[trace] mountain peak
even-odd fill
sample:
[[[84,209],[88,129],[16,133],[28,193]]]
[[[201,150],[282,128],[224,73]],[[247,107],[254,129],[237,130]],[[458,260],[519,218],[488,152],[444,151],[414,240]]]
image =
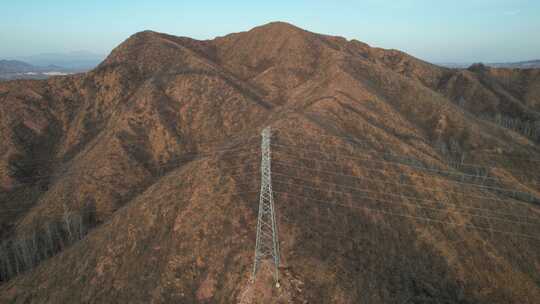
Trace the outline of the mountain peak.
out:
[[[253,28],[256,29],[267,29],[292,30],[297,30],[304,31],[304,30],[290,23],[281,21],[275,21]]]
[[[253,28],[246,33],[259,35],[267,39],[272,40],[282,38],[289,38],[293,36],[300,37],[305,37],[309,32],[301,28],[289,23],[280,21],[275,21],[259,26]]]
[[[136,39],[153,37],[158,36],[161,34],[157,32],[152,30],[144,30],[135,33],[128,38],[127,40],[134,38]]]

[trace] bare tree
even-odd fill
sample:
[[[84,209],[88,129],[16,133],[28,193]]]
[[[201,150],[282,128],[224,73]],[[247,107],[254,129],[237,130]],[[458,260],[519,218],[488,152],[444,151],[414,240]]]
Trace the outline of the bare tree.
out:
[[[465,108],[466,102],[465,98],[462,96],[461,96],[458,102],[459,107],[461,108]]]
[[[40,261],[39,252],[38,232],[35,228],[31,233],[29,239],[27,240],[29,252],[29,254],[31,258],[31,266],[32,268],[38,265]]]
[[[54,238],[52,228],[53,230],[52,225],[51,223],[46,223],[45,226],[43,236],[43,243],[42,250],[44,258],[48,258],[54,254]]]
[[[9,247],[8,247],[6,242],[4,240],[0,246],[0,279],[4,281],[8,279],[11,275],[10,270],[11,264],[10,266],[9,251]]]
[[[64,212],[63,211],[63,216],[64,228],[66,229],[67,235],[67,240],[68,244],[71,244],[73,241],[74,233],[73,235],[72,226],[72,222],[71,211],[70,213],[67,206],[64,202],[63,206]]]
[[[79,240],[82,240],[86,234],[85,226],[84,217],[82,214],[78,214],[79,220]]]

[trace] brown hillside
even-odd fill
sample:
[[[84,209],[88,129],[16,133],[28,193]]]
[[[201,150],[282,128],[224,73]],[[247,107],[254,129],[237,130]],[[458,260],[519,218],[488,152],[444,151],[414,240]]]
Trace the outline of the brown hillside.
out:
[[[373,48],[358,41],[313,33],[278,21],[244,32],[204,41],[147,31],[135,34],[116,48],[98,67],[89,73],[45,80],[0,82],[0,201],[1,223],[0,270],[13,264],[11,276],[0,272],[0,302],[15,303],[537,303],[540,298],[540,83],[539,70],[507,70],[475,66],[467,70],[443,69],[398,51]],[[273,131],[272,164],[281,253],[281,289],[273,289],[268,272],[262,271],[255,284],[249,284],[255,244],[259,187],[260,131],[269,125]],[[56,238],[50,232],[75,218],[81,225],[76,238],[70,229],[58,228]],[[16,258],[34,252],[37,258]]]

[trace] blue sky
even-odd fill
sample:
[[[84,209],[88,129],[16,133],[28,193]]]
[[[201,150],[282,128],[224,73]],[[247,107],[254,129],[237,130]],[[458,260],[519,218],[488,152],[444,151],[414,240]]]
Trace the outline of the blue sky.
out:
[[[354,38],[378,47],[399,49],[426,60],[434,62],[490,62],[540,59],[540,0],[456,0],[450,1],[428,0],[312,0],[308,1],[298,0],[246,1],[242,0],[214,1],[188,1],[174,0],[166,1],[108,0],[81,1],[69,0],[3,0],[0,6],[0,59],[51,52],[65,52],[83,50],[105,54],[135,32],[147,29],[200,39],[207,39],[233,32],[243,31],[271,21],[286,21],[311,31],[343,36],[350,39]]]

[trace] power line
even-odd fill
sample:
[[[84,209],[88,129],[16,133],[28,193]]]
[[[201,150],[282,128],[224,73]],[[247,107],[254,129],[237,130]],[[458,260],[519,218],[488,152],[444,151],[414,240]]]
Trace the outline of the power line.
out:
[[[482,176],[458,172],[439,169],[435,169],[427,167],[421,166],[417,166],[397,161],[384,160],[374,159],[374,155],[366,154],[357,154],[362,155],[370,156],[364,158],[360,157],[346,156],[344,154],[334,153],[334,155],[339,155],[340,157],[362,161],[368,161],[371,163],[379,163],[392,165],[397,166],[402,166],[417,169],[422,171],[431,172],[435,174],[446,174],[452,176],[457,176],[462,178],[467,177],[475,179],[490,180],[501,182],[501,179],[497,177]],[[284,154],[298,159],[313,160],[336,163],[336,160],[332,160],[322,159],[310,157],[310,158],[298,156],[295,155],[290,152],[282,150],[278,150],[275,152]],[[300,149],[302,150],[320,154],[329,155],[330,153],[319,151],[310,150],[304,149]],[[279,148],[290,148],[284,145],[273,144],[273,146],[277,146]],[[535,185],[540,183],[540,182],[534,182]],[[487,170],[492,168],[484,168]]]
[[[64,210],[60,213],[50,212],[46,215],[42,214],[36,217],[40,219],[57,219],[56,215],[60,216],[64,215]],[[244,192],[232,193],[213,194],[213,196],[225,196],[229,195],[234,196],[242,194],[253,193],[259,193],[259,191],[242,191]],[[72,212],[78,214],[91,214],[95,215],[99,213],[98,211],[71,210],[67,212]],[[167,193],[169,194],[159,196],[156,198],[149,201],[158,201],[166,198],[169,196],[175,196],[179,193]],[[236,186],[250,185],[252,181],[244,183],[238,184]],[[121,210],[122,208],[113,211],[112,216],[116,212]],[[4,215],[0,214],[0,216],[11,217],[13,215]],[[134,198],[132,201],[136,200],[138,198]],[[180,202],[185,202],[189,200],[185,200]],[[144,193],[140,194],[144,196]],[[41,211],[47,211],[46,209]]]
[[[335,135],[323,134],[317,134],[317,136],[326,137],[338,138],[345,139],[349,139],[351,142],[356,143],[365,143],[374,144],[374,142],[372,141],[360,139],[354,137],[346,136]],[[500,156],[503,157],[515,159],[519,159],[534,162],[540,162],[540,159],[532,158],[527,158],[516,156]],[[291,130],[287,130],[288,135],[289,134],[294,134],[301,135],[303,139],[307,137],[305,133],[301,133],[297,131]],[[482,151],[482,153],[489,154],[500,155],[496,152]],[[421,141],[423,143],[427,145],[427,146],[431,146],[431,142]],[[377,144],[382,144],[379,142],[377,142]],[[386,145],[383,142],[382,145]]]
[[[230,175],[225,175],[226,177],[247,176],[255,175],[258,172],[247,172],[249,173],[242,172],[242,173]],[[19,209],[0,209],[0,214],[4,213],[4,211],[28,211],[34,207],[34,206],[29,207],[31,208]],[[211,173],[215,171],[216,173],[220,171],[216,169],[209,169],[211,170],[203,171],[197,171],[197,173],[208,174],[206,173]],[[179,173],[170,174],[166,175],[166,177],[173,176],[181,176],[185,174],[185,172],[177,172]],[[139,187],[135,186],[130,188],[131,190],[142,189],[147,189],[150,187]],[[241,168],[245,167],[245,164],[244,165],[226,168],[225,169]],[[110,175],[106,177],[117,177],[117,175]],[[250,182],[252,181],[256,181],[256,179],[251,179]]]
[[[450,175],[467,176],[478,177],[475,175],[471,175],[463,173],[459,173],[454,171],[447,171],[439,169],[432,169],[428,167],[420,166],[416,166],[397,161],[381,160],[370,158],[355,157],[350,154],[346,154],[333,152],[332,155],[338,155],[341,157],[349,159],[366,160],[383,163],[397,164],[407,166],[437,173],[445,173]],[[302,146],[289,145],[275,144],[271,145],[280,148],[291,148],[296,150],[300,150],[312,153],[317,153],[326,155],[330,155],[330,153],[321,151],[322,150],[317,151],[312,149],[307,149]],[[484,170],[497,169],[501,169],[509,172],[513,172],[515,171],[506,168],[498,167],[492,167],[474,166],[477,168]],[[371,157],[375,156],[371,154],[361,153],[355,153],[358,155],[365,155]],[[382,156],[400,156],[396,154],[390,154],[386,153]],[[419,164],[424,164],[416,159],[412,159]],[[538,178],[540,177],[536,175],[532,177]],[[535,184],[540,183],[540,182],[535,182]]]
[[[414,166],[393,161],[383,161],[374,159],[366,158],[350,157],[344,156],[338,153],[334,153],[334,155],[338,155],[350,159],[364,160],[372,162],[381,162],[391,164],[395,164],[412,168],[418,169],[424,171],[429,171],[431,170],[438,173],[445,173],[457,175],[462,176],[461,180],[464,180],[463,176],[470,176],[476,178],[482,178],[475,175],[468,175],[460,173],[456,173],[449,171],[427,169],[423,167]],[[280,151],[279,150],[276,152],[285,154],[289,156],[309,160],[313,160],[320,161],[337,163],[337,161],[323,160],[318,158],[310,157],[311,158],[293,156],[292,153]],[[319,151],[309,150],[299,148],[302,150],[313,152],[326,155],[330,155],[330,153]],[[515,192],[517,191],[500,188],[497,189],[500,190],[506,190]],[[470,183],[464,183],[470,185],[475,185]],[[282,145],[282,147],[288,147],[283,145]],[[482,187],[488,187],[487,185]],[[498,187],[490,187],[492,188],[496,188]],[[368,155],[371,156],[373,155]],[[464,182],[459,182],[462,183]],[[523,193],[525,192],[520,192]]]
[[[186,153],[183,154],[179,157],[169,159],[167,162],[184,160],[189,159],[194,156],[205,155],[211,155],[221,153],[226,154],[224,153],[231,152],[241,150],[247,150],[252,148],[246,147],[233,147],[235,148],[217,149],[205,151],[198,151]],[[22,168],[27,169],[39,169],[44,167],[40,165],[34,165],[32,166],[25,166]],[[150,162],[144,162],[144,164],[151,165],[153,164]],[[169,166],[167,165],[158,165],[154,167],[158,167],[163,166]],[[159,160],[155,161],[159,163]]]
[[[512,223],[523,225],[540,225],[540,223],[535,223],[519,221],[510,220],[494,216],[482,215],[481,214],[463,213],[458,210],[430,207],[426,207],[426,204],[410,203],[402,202],[404,203],[394,203],[394,201],[386,200],[381,199],[367,196],[360,196],[359,198],[377,201],[397,205],[402,204],[400,205],[413,206],[419,208],[437,211],[440,212],[454,213],[456,214],[483,218]],[[312,186],[288,182],[274,181],[277,183],[305,188],[320,191],[343,194],[354,194],[354,192],[346,192],[342,191],[332,190],[323,189],[319,187],[310,187]],[[380,194],[385,195],[385,193],[369,191],[365,191],[362,189],[353,189],[356,191],[363,192],[367,192],[375,194]]]
[[[287,163],[279,161],[273,161],[276,163],[281,165],[295,168],[304,170],[321,172],[327,174],[352,178],[360,180],[375,181],[374,179],[370,178],[353,175],[346,174],[342,174],[338,172],[329,171],[325,170],[314,169],[303,166],[299,166],[291,165]],[[376,180],[385,184],[395,185],[399,185],[403,187],[421,188],[429,190],[442,191],[435,188],[428,187],[420,185],[408,184],[399,184],[391,182],[387,182],[382,180]],[[494,201],[499,201],[506,202],[505,200],[489,198],[489,197],[470,195],[463,192],[458,192],[449,190],[445,190],[446,193],[452,193],[473,198],[477,198],[488,199]],[[474,188],[474,185],[464,184],[466,185]],[[447,182],[452,182],[457,183],[451,180],[447,180]]]
[[[58,172],[57,174],[45,175],[34,177],[28,179],[28,183],[24,183],[11,184],[13,185],[10,190],[21,187],[29,187],[29,182],[34,182],[41,180],[45,180],[58,177],[63,178],[70,176],[80,175],[81,171],[87,169],[95,169],[95,165],[92,167],[82,167],[68,168],[63,172]],[[222,151],[219,151],[215,153],[201,154],[197,154],[189,155],[184,157],[170,160],[177,162],[185,160],[191,162],[201,160],[210,159],[216,156],[220,156]],[[180,164],[178,163],[171,164],[166,164],[154,166],[151,168],[156,169],[178,168]],[[239,152],[249,155],[254,155],[259,151],[247,151],[245,152]],[[122,173],[117,173],[108,176],[117,176]],[[69,169],[76,170],[68,174]],[[194,158],[193,156],[199,156]],[[142,165],[140,162],[138,165]]]
[[[232,142],[236,140],[242,139],[248,141],[259,136],[260,135],[254,135],[243,138],[239,136],[232,137],[228,137],[220,139],[206,141],[196,142],[186,142],[183,144],[192,145],[196,145],[212,143],[222,143],[228,146]],[[64,161],[60,159],[52,159],[50,157],[46,158],[31,158],[31,161],[38,161],[41,163],[60,163],[60,164],[71,161],[75,158],[68,160]],[[149,141],[141,140],[128,140],[125,144],[131,145],[137,143],[137,142],[142,143],[149,143]],[[120,141],[117,143],[122,144],[122,139],[118,138],[119,137],[114,137],[113,139]],[[239,134],[247,133],[251,132],[251,130],[243,132]]]
[[[501,169],[510,172],[520,172],[513,169],[503,167],[491,166],[486,166],[467,163],[463,163],[459,162],[459,166],[467,168],[471,168],[477,170]],[[373,153],[377,153],[381,154],[386,157],[395,157],[400,155],[392,152],[386,152],[382,153],[381,151],[363,149],[363,151],[370,151]],[[308,151],[313,152],[313,149],[305,149],[305,146],[285,144],[281,144],[282,146],[295,148],[293,149],[298,150],[304,150]],[[428,156],[438,162],[446,163],[450,160],[440,159],[436,158],[428,154]],[[338,150],[342,151],[346,151],[350,157],[350,150],[345,150],[341,148],[337,147]],[[320,148],[325,147],[318,142],[316,145]],[[364,153],[360,153],[354,152],[358,154],[371,156],[372,155]],[[335,154],[346,155],[343,153],[334,152]],[[331,149],[336,149],[336,146],[332,146]],[[351,147],[351,149],[356,149],[356,147]],[[281,145],[275,143],[272,145]],[[421,151],[420,152],[425,154],[425,152]],[[538,178],[536,175],[533,177]],[[421,162],[418,163],[422,164]],[[287,137],[287,135],[284,136]]]
[[[368,190],[368,188],[364,188],[366,189],[352,187],[326,181],[318,181],[321,183],[362,192],[398,197],[404,199],[408,199],[418,201],[437,203],[454,207],[454,208],[469,209],[473,210],[484,211],[488,213],[501,215],[512,216],[517,218],[532,219],[536,220],[538,218],[501,212],[483,208],[477,207],[465,206],[461,206],[458,204],[447,203],[442,201],[423,199],[415,197],[405,196],[405,195],[386,192],[380,192]],[[277,173],[273,173],[276,175],[290,178],[306,182],[311,182],[311,181],[295,176],[285,174]],[[535,223],[540,225],[540,222]],[[275,181],[279,183],[281,181]],[[343,193],[348,193],[347,191]]]
[[[279,165],[300,169],[304,169],[311,171],[315,171],[323,173],[362,180],[372,180],[372,179],[355,175],[347,174],[340,172],[331,171],[319,169],[315,169],[303,166],[298,166],[282,161],[274,161]],[[474,183],[467,183],[451,180],[436,178],[441,181],[457,184],[462,184],[467,187],[476,188],[487,194],[493,188],[488,188],[486,193],[486,186],[482,186]],[[408,176],[426,181],[426,177],[417,176],[396,171],[393,171],[385,169],[365,169],[366,171],[400,174],[401,177]],[[447,190],[448,193],[453,193],[469,197],[487,199],[494,201],[508,202],[505,200],[483,196],[467,194],[463,191],[459,192],[455,191]],[[400,183],[394,183],[383,181],[386,184],[395,184],[404,187],[417,187],[438,191],[442,191],[437,189],[419,185]],[[526,194],[530,200],[534,200],[536,197],[532,194],[528,192],[523,192],[502,188],[497,188],[498,191],[502,190],[505,191],[510,192],[514,195],[518,193],[521,194]]]
[[[470,224],[461,224],[453,222],[448,222],[429,218],[391,212],[378,209],[361,206],[349,206],[344,204],[334,203],[330,203],[326,201],[293,194],[287,192],[273,191],[279,194],[279,193],[305,199],[330,205],[338,206],[352,209],[367,210],[378,212],[389,215],[399,216],[401,217],[418,219],[430,222],[434,222],[446,224],[458,227],[462,227],[469,228],[476,230],[481,230],[508,235],[513,235],[527,238],[535,240],[540,241],[540,237],[525,234],[510,232],[488,228],[477,227],[477,226]]]
[[[417,176],[411,173],[407,173],[402,171],[394,171],[386,169],[382,169],[361,167],[363,170],[372,172],[389,173],[399,174],[402,177],[407,176],[411,178],[418,179],[427,180],[428,177],[421,176]],[[457,181],[450,179],[446,179],[439,177],[432,178],[440,181],[449,182],[457,184],[461,184],[468,187],[476,187],[482,189],[491,189],[494,187],[487,186],[481,185],[483,184],[460,182],[462,181]],[[495,190],[502,190],[511,191],[514,193],[522,193],[529,194],[532,198],[532,194],[528,192],[521,192],[505,188],[498,188]],[[337,164],[337,161],[329,161],[325,160],[300,158],[306,160],[313,160],[319,162],[319,161],[326,162],[332,162]],[[283,161],[276,161],[276,162],[285,166],[295,166]],[[361,179],[361,177],[345,174],[341,174],[341,172],[335,172],[338,174],[349,177],[353,177]],[[290,154],[286,154],[291,157],[299,159],[299,157],[294,156]],[[326,173],[333,172],[331,171],[323,171]],[[420,174],[425,174],[424,172]]]
[[[122,175],[120,173],[96,176],[89,174],[70,174],[69,176],[78,176],[76,177],[87,181],[87,184],[98,184],[109,183],[111,182],[110,178],[117,178]],[[236,166],[231,166],[219,168],[212,168],[207,170],[199,171],[202,173],[219,173],[219,170],[233,170],[245,168],[249,165],[256,164],[252,161],[244,163],[244,164]],[[19,184],[9,190],[21,188],[29,188],[35,185]],[[47,189],[43,189],[42,191],[47,191],[54,188],[58,181],[47,185]],[[178,168],[180,171],[176,173],[172,173],[172,176],[178,176],[184,174],[184,168]],[[166,173],[157,177],[160,178],[171,175],[171,173]],[[63,178],[68,177],[68,176],[60,176]],[[146,179],[142,179],[141,182]],[[120,181],[119,179],[115,181]],[[9,196],[9,192],[7,192]]]
[[[249,150],[244,153],[255,152],[257,151],[249,151],[250,148],[242,147],[237,147],[233,148],[221,149],[216,150],[202,151],[186,153],[178,157],[167,160],[167,162],[175,161],[188,160],[198,160],[197,156],[203,156],[216,155],[220,153],[224,154],[228,152],[231,152],[243,150]],[[159,165],[153,166],[157,168],[171,166],[169,164],[165,164]],[[25,167],[23,169],[42,168],[38,166],[31,166],[29,167]],[[139,164],[153,165],[152,162],[144,162]],[[84,169],[86,166],[81,167]],[[159,160],[155,161],[159,163]],[[72,168],[69,167],[65,169]]]

